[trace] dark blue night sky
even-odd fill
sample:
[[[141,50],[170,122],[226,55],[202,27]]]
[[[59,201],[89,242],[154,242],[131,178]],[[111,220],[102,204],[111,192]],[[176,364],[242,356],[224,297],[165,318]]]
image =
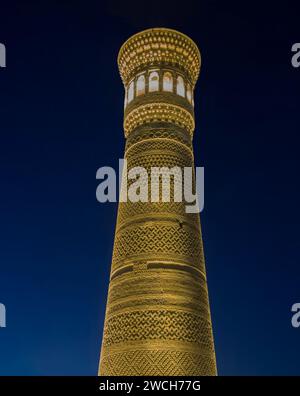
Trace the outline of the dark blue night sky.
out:
[[[54,1],[0,1],[0,41],[7,47],[7,69],[0,69],[0,176],[1,180],[0,223],[0,300],[7,308],[7,328],[0,328],[0,375],[95,375],[97,371],[116,217],[117,204],[101,204],[96,201],[96,170],[103,165],[117,167],[119,158],[123,158],[124,142],[122,126],[123,88],[118,72],[116,60],[119,47],[130,35],[146,28],[163,26],[180,30],[193,38],[201,49],[203,64],[196,92],[196,130],[194,145],[197,166],[205,166],[205,209],[201,216],[219,375],[300,375],[300,330],[291,326],[291,305],[300,301],[299,230],[300,219],[299,156],[299,131],[300,70],[291,66],[291,45],[300,41],[299,12],[291,2],[256,2],[231,4],[223,1],[146,2],[118,1]]]

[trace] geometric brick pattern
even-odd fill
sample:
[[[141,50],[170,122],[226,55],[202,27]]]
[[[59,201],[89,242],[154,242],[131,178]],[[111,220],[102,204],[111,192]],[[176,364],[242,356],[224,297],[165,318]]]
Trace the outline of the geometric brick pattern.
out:
[[[112,316],[106,322],[103,344],[104,347],[122,342],[148,340],[175,340],[196,343],[205,346],[208,340],[211,345],[211,330],[210,323],[206,322],[202,317],[190,312],[173,311],[164,309],[150,310],[127,312]]]
[[[117,233],[115,240],[113,256],[113,269],[117,268],[120,262],[130,258],[135,258],[152,254],[176,255],[181,258],[189,258],[194,259],[194,263],[196,267],[200,264],[197,261],[202,253],[202,245],[199,237],[193,228],[187,227],[180,227],[178,223],[170,222],[167,224],[161,221],[157,221],[153,224],[150,222],[143,224],[124,228]]]
[[[101,362],[103,372],[109,376],[121,375],[128,376],[138,376],[142,372],[150,376],[182,376],[186,375],[195,376],[209,376],[216,371],[215,359],[210,356],[199,353],[182,351],[168,350],[142,350],[126,351],[109,355],[103,358]]]
[[[99,375],[217,375],[216,363],[199,214],[185,213],[186,202],[174,202],[174,191],[171,186],[170,193],[171,202],[120,202],[119,206],[111,267],[111,271],[99,368]],[[148,93],[148,85],[143,95],[137,95],[125,109],[127,136],[125,151],[128,169],[138,166],[146,169],[149,177],[152,167],[164,167],[181,169],[194,166],[192,143],[192,134],[194,127],[194,118],[192,102],[174,92],[163,92],[160,84],[160,92]],[[152,29],[135,36],[124,44],[119,54],[119,68],[125,85],[141,72],[147,77],[154,67],[162,77],[167,69],[183,76],[185,81],[194,86],[200,69],[200,55],[196,46],[186,35],[167,29]],[[176,181],[179,175],[175,172],[171,179]]]
[[[137,33],[124,43],[120,50],[118,58],[118,63],[122,79],[125,83],[142,67],[151,67],[155,61],[159,63],[165,62],[173,65],[177,65],[185,70],[194,85],[198,77],[200,66],[200,54],[198,49],[194,42],[188,37],[183,34],[171,29],[163,29],[157,28],[155,29],[150,29]]]

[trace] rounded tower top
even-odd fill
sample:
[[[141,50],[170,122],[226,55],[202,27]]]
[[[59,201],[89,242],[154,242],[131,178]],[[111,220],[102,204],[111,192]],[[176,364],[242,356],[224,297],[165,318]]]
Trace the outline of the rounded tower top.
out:
[[[166,28],[152,28],[140,32],[130,37],[122,46],[118,55],[118,67],[125,87],[136,74],[148,67],[154,66],[165,65],[176,67],[186,73],[192,84],[195,85],[200,71],[201,59],[200,53],[198,48],[194,41],[184,34],[175,30]]]

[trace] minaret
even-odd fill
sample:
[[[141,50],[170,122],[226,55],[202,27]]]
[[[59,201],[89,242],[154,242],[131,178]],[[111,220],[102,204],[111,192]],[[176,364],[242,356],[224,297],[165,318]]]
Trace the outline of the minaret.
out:
[[[175,202],[171,198],[171,202],[120,202],[118,212],[102,346],[99,375],[169,375],[216,375],[216,364],[199,214],[186,213],[186,202]],[[144,167],[150,175],[150,167],[194,167],[192,142],[194,129],[194,108],[193,91],[199,74],[201,58],[196,44],[182,33],[167,28],[156,28],[143,31],[129,38],[121,47],[118,57],[118,65],[125,89],[124,131],[126,140],[125,156],[128,171],[135,166]]]

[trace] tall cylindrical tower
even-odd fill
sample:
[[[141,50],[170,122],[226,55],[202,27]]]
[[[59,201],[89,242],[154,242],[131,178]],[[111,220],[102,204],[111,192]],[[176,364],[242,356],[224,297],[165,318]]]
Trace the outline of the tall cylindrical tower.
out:
[[[171,202],[120,202],[118,212],[106,313],[99,370],[99,375],[216,375],[216,364],[205,269],[199,214],[186,213],[186,202],[174,202],[174,190],[171,191]],[[137,166],[145,168],[150,176],[150,167],[194,167],[192,143],[194,127],[194,109],[193,92],[200,70],[200,53],[194,42],[182,33],[169,29],[157,28],[143,31],[129,38],[121,48],[118,57],[119,70],[125,87],[124,129],[126,140],[125,157],[127,161],[127,170]]]

